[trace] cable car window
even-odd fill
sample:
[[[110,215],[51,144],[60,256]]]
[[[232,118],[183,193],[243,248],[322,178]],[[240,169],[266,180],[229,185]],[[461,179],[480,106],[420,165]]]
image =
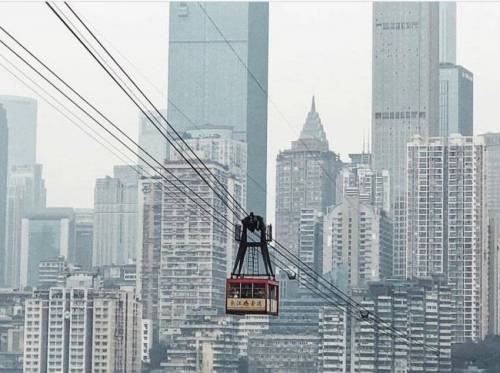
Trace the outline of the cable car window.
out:
[[[272,285],[270,285],[270,293],[269,298],[275,300],[277,299],[277,293],[276,288],[277,290],[276,286]]]
[[[241,288],[241,292],[242,298],[252,298],[252,284],[242,284]]]
[[[240,298],[240,285],[238,284],[231,284],[230,286],[229,293],[229,297],[234,298]]]
[[[265,286],[264,284],[254,284],[253,294],[253,298],[264,298],[266,297]]]

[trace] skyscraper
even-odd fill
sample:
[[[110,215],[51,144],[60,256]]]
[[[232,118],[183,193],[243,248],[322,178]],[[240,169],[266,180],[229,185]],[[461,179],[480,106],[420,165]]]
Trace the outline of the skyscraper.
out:
[[[323,213],[314,209],[303,208],[300,212],[299,223],[298,253],[301,261],[311,267],[318,273],[322,273],[323,267]],[[302,274],[299,270],[299,278]]]
[[[230,175],[228,188],[233,191],[231,194],[236,200],[242,208],[246,210],[247,154],[247,144],[243,141],[236,138],[233,128],[228,126],[205,125],[194,129],[189,129],[185,131],[186,138],[184,140],[187,144],[197,155],[200,159],[215,162],[225,167]],[[226,270],[228,275],[230,274],[233,266],[236,252],[236,245],[229,245],[226,261]],[[242,218],[244,213],[240,207],[230,198],[226,199],[234,211],[237,210],[239,215],[235,217],[234,224],[239,224]],[[173,161],[184,161],[177,151],[170,149],[169,159]],[[176,146],[186,153],[187,149],[186,145],[178,140]],[[227,239],[229,243],[233,242],[234,237],[233,232],[227,231],[228,235]],[[212,185],[219,189],[219,193],[226,193],[215,183]],[[207,180],[213,178],[211,175]]]
[[[337,271],[343,267],[349,274],[348,284],[352,287],[366,286],[369,281],[375,281],[390,277],[392,273],[392,223],[386,212],[372,205],[369,201],[361,200],[359,192],[355,194],[346,195],[340,204],[330,207],[324,218],[323,272]]]
[[[492,335],[496,335],[500,334],[500,244],[499,225],[495,218],[490,218],[488,229],[488,308],[488,334]]]
[[[154,167],[159,168],[155,161],[150,159],[146,152],[155,159],[161,163],[167,158],[169,145],[167,141],[162,134],[166,135],[168,126],[158,113],[149,110],[147,118],[142,112],[139,115],[139,129],[138,140],[139,146],[146,151],[140,149],[138,150],[139,156],[145,160]],[[138,160],[138,164],[146,169],[150,168],[140,157]],[[153,120],[153,122],[162,130],[161,134],[158,130],[150,121],[148,117]],[[167,110],[160,110],[160,112],[165,118],[167,115]]]
[[[342,169],[337,178],[337,188],[336,203],[338,204],[343,201],[344,196],[353,195],[359,195],[361,200],[387,212],[390,212],[390,176],[388,170],[375,171],[365,164],[353,164],[351,163]]]
[[[486,336],[488,300],[488,263],[486,185],[484,162],[484,144],[478,139],[456,135],[448,138],[427,138],[415,137],[408,145],[407,261],[409,277],[428,277],[436,274],[445,276],[452,286],[452,297],[457,316],[454,326],[453,341],[457,343],[469,340],[480,340]]]
[[[232,236],[222,217],[217,220],[198,207],[193,201],[173,187],[164,182],[163,187],[161,231],[161,256],[159,286],[160,290],[160,332],[166,340],[177,334],[186,315],[195,308],[203,307],[215,309],[218,314],[222,314],[224,307],[225,280],[227,276],[228,253],[233,251],[235,244]],[[226,199],[222,200],[211,188],[201,181],[197,173],[185,161],[166,161],[165,166],[180,180],[172,180],[179,188],[183,188],[181,181],[192,189],[217,211],[231,221],[235,221],[236,217],[224,203]],[[237,189],[241,189],[234,175],[230,173],[224,165],[208,160],[204,163],[225,187],[234,195],[238,195]],[[209,177],[208,172],[199,165],[195,165],[205,177]]]
[[[5,271],[6,285],[16,288],[20,286],[20,264],[21,242],[21,230],[22,218],[28,213],[45,208],[46,200],[46,195],[45,182],[42,176],[42,165],[34,164],[36,165],[13,166],[10,171],[8,184],[7,201],[6,236]]]
[[[439,62],[446,64],[456,64],[456,3],[453,1],[441,1],[439,4]]]
[[[479,136],[483,140],[485,147],[485,163],[486,181],[487,185],[486,188],[487,197],[488,215],[496,220],[496,224],[500,224],[500,144],[500,133],[489,133]]]
[[[217,125],[205,125],[195,128],[191,128],[185,131],[185,136],[184,140],[189,147],[195,152],[200,159],[213,161],[228,167],[229,172],[236,177],[243,188],[241,196],[234,196],[241,200],[242,207],[246,207],[247,177],[247,143],[237,137],[233,127]],[[181,161],[183,159],[176,150],[170,149],[169,159]],[[177,141],[176,146],[185,154],[190,154],[186,145],[182,141]]]
[[[487,133],[480,136],[485,144],[485,162],[486,184],[486,202],[488,210],[489,224],[489,280],[488,297],[490,306],[489,317],[489,333],[496,335],[500,333],[500,167],[500,133]]]
[[[262,189],[266,187],[267,157],[267,103],[268,67],[268,31],[269,25],[268,6],[267,2],[209,2],[205,3],[171,2],[170,13],[168,92],[169,103],[167,112],[169,120],[176,129],[182,131],[187,128],[211,124],[234,127],[236,138],[247,142],[248,150],[247,207],[258,215],[266,216],[266,196]]]
[[[440,64],[439,81],[439,130],[437,135],[441,137],[456,133],[465,136],[473,136],[473,74],[463,67],[456,64],[456,3],[452,1],[449,2],[439,2],[439,60]]]
[[[72,208],[47,208],[46,209],[33,211],[25,215],[22,220],[21,233],[20,276],[20,287],[30,286],[33,287],[38,285],[39,280],[38,275],[38,270],[40,262],[55,259],[61,256],[68,259],[70,253],[74,252],[74,213]]]
[[[36,161],[37,118],[37,101],[31,98],[15,96],[0,96],[0,102],[6,111],[8,128],[9,128],[8,139],[9,144],[8,159],[8,163],[9,173],[11,167],[15,165],[34,165]]]
[[[0,103],[0,286],[4,284],[5,256],[6,222],[7,196],[8,157],[8,128],[5,109]]]
[[[93,224],[94,216],[93,209],[75,209],[74,214],[75,221],[74,222],[74,228],[75,230],[74,235],[75,239],[74,246],[74,252],[70,254],[68,259],[71,263],[76,264],[83,270],[89,270],[92,266],[93,244]]]
[[[376,2],[373,6],[373,39],[372,114],[373,164],[376,170],[388,170],[391,178],[391,212],[394,223],[394,275],[405,278],[405,236],[406,144],[410,137],[416,134],[424,136],[436,136],[438,132],[439,106],[439,4],[435,2]]]
[[[439,129],[438,136],[445,137],[451,134],[460,134],[464,136],[473,136],[473,74],[462,66],[451,64],[440,64],[439,87]]]
[[[35,292],[34,296],[26,301],[26,318],[24,358],[24,372],[31,373],[66,372],[72,371],[87,372],[139,372],[141,356],[139,345],[141,325],[140,314],[140,304],[136,299],[133,291],[125,290],[110,290],[99,288],[94,281],[74,276],[69,278],[66,287],[54,287],[49,290]]]
[[[114,264],[125,264],[136,258],[138,182],[140,176],[138,166],[115,166],[113,170],[114,175],[96,180],[94,195],[94,216],[92,264],[98,266]]]
[[[139,230],[138,231],[138,246],[139,250],[137,258],[137,283],[136,287],[143,307],[143,319],[151,320],[153,331],[153,340],[158,341],[159,335],[158,331],[159,327],[159,286],[161,255],[161,231],[162,211],[163,183],[161,177],[153,176],[141,178],[139,186],[138,213]]]
[[[340,168],[340,159],[334,152],[329,150],[329,146],[313,97],[312,105],[301,132],[298,140],[292,142],[291,149],[282,151],[277,155],[276,176],[276,239],[298,256],[299,246],[299,230],[301,210],[304,208],[313,209],[320,213],[325,212],[327,207],[335,203],[335,186],[337,173]]]
[[[384,318],[385,326],[375,328],[374,323],[352,315],[350,307],[348,312],[329,306],[320,310],[319,372],[350,372],[354,373],[397,372],[451,372],[451,337],[454,318],[454,312],[450,288],[444,279],[437,276],[433,278],[410,281],[385,281],[371,283],[368,288],[355,290],[354,296],[365,309]],[[389,325],[398,331],[397,334],[389,329]]]
[[[198,309],[189,310],[180,326],[180,332],[173,344],[168,346],[168,362],[164,364],[166,371],[174,373],[238,372],[238,352],[237,319],[222,314],[215,308],[202,307]]]

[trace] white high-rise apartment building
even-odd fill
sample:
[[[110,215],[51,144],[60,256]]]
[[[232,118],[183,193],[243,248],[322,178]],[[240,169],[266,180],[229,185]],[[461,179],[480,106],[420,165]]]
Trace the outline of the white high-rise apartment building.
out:
[[[139,181],[138,234],[138,241],[136,288],[142,304],[143,310],[143,318],[152,321],[153,337],[154,342],[158,340],[159,316],[159,287],[161,252],[161,228],[162,212],[163,182],[161,177],[157,176],[144,177]]]
[[[194,157],[186,145],[197,154],[196,155],[202,160],[209,160],[218,163],[227,167],[230,173],[234,175],[243,189],[241,198],[246,204],[247,180],[247,143],[236,138],[234,128],[230,126],[212,125],[206,125],[188,129],[185,132],[186,138],[183,139],[186,144],[180,141],[176,141],[176,146],[189,159]],[[175,149],[170,148],[169,159],[175,161],[181,161],[184,159]],[[249,206],[250,211],[252,211],[253,206]]]
[[[132,290],[106,290],[95,287],[93,279],[80,276],[69,277],[66,287],[54,287],[49,290],[36,292],[32,298],[27,300],[25,306],[25,322],[24,373],[90,372],[101,373],[113,372],[139,373],[141,357],[141,309]]]
[[[490,218],[489,222],[488,247],[489,251],[488,256],[488,334],[495,335],[500,334],[500,272],[499,274],[500,266],[500,247],[499,224],[494,218]]]
[[[336,203],[339,204],[345,195],[359,195],[360,200],[368,203],[380,209],[390,212],[390,176],[388,170],[376,171],[372,169],[366,164],[357,164],[355,165],[348,165],[341,170],[337,178],[337,199]]]
[[[47,343],[48,333],[48,316],[49,302],[48,293],[36,293],[33,297],[25,301],[25,314],[23,372],[26,373],[47,373],[47,365],[48,347]]]
[[[484,142],[486,150],[485,157],[485,163],[487,190],[487,204],[489,216],[495,218],[499,224],[500,222],[500,133],[487,133],[479,136]]]
[[[347,373],[348,349],[350,350],[350,346],[347,339],[348,321],[349,318],[346,312],[342,312],[332,306],[325,306],[320,309],[318,326],[319,330],[320,344],[318,352],[318,364],[320,372],[340,372]]]
[[[454,316],[450,288],[443,278],[437,278],[413,281],[388,281],[371,283],[367,289],[355,289],[354,296],[365,309],[382,317],[387,325],[391,325],[398,333],[383,325],[375,326],[373,320],[365,321],[359,316],[359,310],[354,310],[348,307],[349,312],[330,306],[325,307],[320,311],[319,328],[320,337],[319,354],[319,372],[339,372],[362,373],[395,372],[399,373],[418,372],[435,372],[446,373],[451,371],[451,339]]]
[[[239,345],[237,320],[233,317],[221,315],[219,310],[212,308],[202,308],[187,312],[184,320],[180,325],[180,332],[173,343],[168,346],[168,362],[164,364],[166,371],[174,373],[189,373],[238,372],[238,351]]]
[[[370,281],[374,281],[390,277],[392,272],[392,226],[391,221],[386,212],[361,199],[358,193],[357,195],[346,195],[341,203],[330,208],[324,218],[323,247],[323,273],[341,270],[346,270],[348,274],[348,284],[352,287],[364,286]]]
[[[407,246],[408,276],[420,278],[438,274],[446,276],[452,285],[452,295],[457,316],[453,338],[454,342],[462,342],[466,340],[478,340],[486,336],[487,320],[488,291],[487,274],[488,263],[487,224],[485,162],[485,147],[480,139],[457,135],[447,138],[427,138],[415,137],[408,145]]]
[[[210,188],[205,183],[195,171],[185,161],[167,161],[164,166],[212,207],[208,207],[219,219],[215,219],[184,194],[167,183],[163,184],[161,239],[161,256],[159,286],[160,290],[160,333],[167,337],[178,332],[183,319],[190,310],[200,307],[214,308],[222,313],[224,308],[225,280],[227,276],[228,263],[231,259],[235,248],[235,242],[229,224],[238,220],[225,204],[226,198],[222,199]],[[238,201],[242,201],[243,189],[237,178],[222,165],[211,161],[204,161],[206,165],[215,176]],[[207,180],[212,180],[213,186],[217,188],[212,176],[198,162],[193,163]],[[181,182],[170,177],[171,181],[181,189],[187,189]],[[229,220],[225,224],[224,215]],[[197,197],[189,192],[190,196]],[[204,202],[198,201],[203,206]]]
[[[485,162],[486,182],[487,204],[489,221],[490,225],[489,230],[489,300],[490,307],[489,316],[490,334],[496,335],[500,334],[500,133],[487,133],[479,137],[483,139],[486,148],[485,153]]]
[[[136,258],[137,246],[137,219],[138,197],[138,182],[140,175],[140,168],[136,166],[115,166],[113,171],[115,175],[97,179],[94,192],[94,212],[93,249],[92,262],[94,266],[127,264]]]
[[[300,212],[299,224],[298,255],[300,260],[318,273],[322,273],[323,267],[323,214],[315,209],[302,208]],[[299,271],[299,278],[301,275],[301,271]],[[314,276],[316,274],[308,274]]]
[[[137,267],[138,265],[137,286],[144,308],[144,318],[152,320],[155,340],[159,337],[158,331],[160,288],[159,282],[164,273],[161,264],[166,255],[171,258],[172,253],[161,250],[165,235],[162,238],[162,222],[171,211],[164,208],[164,196],[172,197],[169,201],[169,206],[174,206],[178,214],[191,215],[191,207],[183,206],[182,201],[187,198],[174,187],[157,176],[144,177],[140,180],[138,218],[139,222]],[[201,160],[213,162],[215,173],[219,172],[219,168],[225,169],[227,187],[241,205],[245,207],[246,159],[246,144],[242,141],[234,138],[234,128],[227,126],[204,125],[184,131],[184,140]],[[225,275],[229,274],[232,269],[235,247],[233,232],[226,228],[224,241],[226,246],[224,253]],[[170,148],[169,160],[184,172],[188,172],[190,167],[174,148]],[[175,145],[190,158],[194,158],[183,142],[179,141]],[[225,195],[225,191],[216,183],[208,172],[204,170],[207,180],[212,180],[213,186],[218,189],[220,194]],[[193,189],[198,190],[198,183],[205,184],[193,170]],[[236,224],[240,217],[227,215]],[[200,205],[212,212],[211,208],[200,201]],[[232,200],[228,197],[228,201],[238,209]],[[169,180],[174,181],[171,176],[165,175]],[[185,189],[184,185],[178,184],[181,189]],[[209,215],[200,210],[200,212]]]
[[[439,2],[376,2],[373,6],[373,38],[372,131],[373,147],[372,160],[376,170],[389,170],[391,180],[391,212],[394,223],[394,275],[406,279],[405,236],[406,145],[411,136],[418,134],[425,136],[437,136],[439,111]]]

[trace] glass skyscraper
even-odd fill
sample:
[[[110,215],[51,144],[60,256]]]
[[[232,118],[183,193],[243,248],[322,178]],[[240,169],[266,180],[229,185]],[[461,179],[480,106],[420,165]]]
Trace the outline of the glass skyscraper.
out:
[[[8,165],[9,173],[12,166],[34,165],[36,161],[37,116],[37,101],[31,98],[15,96],[0,96],[0,104],[2,104],[6,111],[7,122],[9,130],[8,134],[9,136]]]
[[[268,46],[268,31],[269,25],[268,4],[261,2],[209,2],[205,3],[171,2],[170,7],[168,93],[169,104],[167,112],[170,123],[179,131],[208,124],[219,126],[233,126],[236,138],[248,142],[247,197],[248,210],[264,216],[266,211],[267,127]]]
[[[391,180],[391,212],[394,224],[394,275],[406,278],[405,265],[406,260],[405,247],[405,232],[406,154],[407,142],[412,135],[436,136],[438,132],[439,98],[439,2],[376,2],[373,6],[373,23],[372,130],[373,148],[372,161],[376,170],[389,170]]]
[[[61,256],[68,258],[74,247],[74,213],[72,208],[46,208],[28,214],[22,219],[21,236],[20,277],[20,286],[35,286],[39,285],[39,266],[40,262],[55,259]]]
[[[5,281],[7,286],[15,288],[20,286],[20,263],[21,243],[22,239],[21,235],[22,219],[28,213],[45,208],[46,204],[46,195],[45,182],[42,176],[42,165],[37,164],[33,165],[13,166],[9,174],[7,194],[7,201],[5,255]]]
[[[439,2],[439,60],[440,64],[439,81],[439,127],[438,136],[445,137],[451,134],[460,134],[464,136],[473,136],[473,73],[463,67],[456,64],[456,2]]]
[[[447,63],[445,64],[440,64],[439,87],[439,136],[448,136],[452,134],[460,134],[464,136],[473,136],[473,73],[461,66]]]
[[[7,201],[7,184],[8,162],[8,130],[5,110],[0,103],[0,284],[3,284],[4,276],[3,277],[5,253],[5,233]]]

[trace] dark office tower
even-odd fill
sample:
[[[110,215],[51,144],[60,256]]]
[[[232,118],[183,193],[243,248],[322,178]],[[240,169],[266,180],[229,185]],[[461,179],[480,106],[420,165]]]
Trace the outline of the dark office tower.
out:
[[[373,6],[373,55],[372,130],[373,148],[372,161],[376,170],[389,170],[391,185],[391,212],[394,224],[394,275],[406,278],[405,232],[406,156],[407,142],[412,135],[433,136],[438,135],[439,101],[439,2],[376,2]]]
[[[268,29],[269,25],[268,4],[264,2],[171,2],[170,7],[169,60],[168,85],[168,119],[176,129],[181,130],[208,124],[233,127],[236,138],[248,142],[247,209],[264,216],[266,209],[267,131],[268,42]]]
[[[11,173],[11,166],[33,166],[36,161],[37,114],[37,101],[31,98],[15,96],[0,96],[0,103],[6,111],[7,122],[9,130],[8,137],[9,144],[8,157],[8,169]]]
[[[92,266],[93,244],[93,228],[94,214],[93,209],[75,209],[75,221],[74,223],[75,231],[74,235],[75,239],[74,247],[75,247],[74,253],[70,256],[70,260],[74,263],[78,265],[84,270],[90,270]]]
[[[312,105],[298,139],[291,144],[291,148],[280,152],[276,158],[276,240],[311,264],[315,261],[313,256],[306,253],[316,250],[300,245],[301,231],[301,220],[305,219],[304,213],[311,215],[324,214],[327,208],[335,203],[336,177],[341,165],[338,155],[329,149],[329,144],[313,98]]]
[[[26,285],[32,287],[39,285],[39,267],[41,263],[57,259],[58,257],[69,258],[74,250],[74,212],[72,208],[45,208],[32,211],[24,215],[21,226],[21,246],[19,272],[20,272],[20,285],[23,289]]]
[[[0,103],[0,286],[4,284],[4,269],[5,247],[5,234],[7,191],[8,156],[8,130],[5,110]]]
[[[473,136],[473,73],[461,66],[447,63],[445,64],[440,64],[439,89],[439,107],[440,111],[439,124],[439,137],[446,137],[452,134],[459,134],[463,136]]]

